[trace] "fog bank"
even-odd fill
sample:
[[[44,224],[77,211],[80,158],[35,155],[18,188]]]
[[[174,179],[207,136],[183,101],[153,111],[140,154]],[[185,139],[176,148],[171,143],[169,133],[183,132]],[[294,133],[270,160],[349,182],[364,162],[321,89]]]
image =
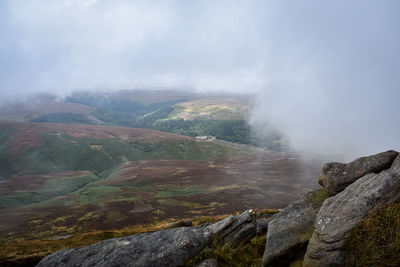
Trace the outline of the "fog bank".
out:
[[[162,86],[194,89],[201,92],[257,93],[257,104],[250,122],[262,133],[264,125],[272,125],[284,133],[294,149],[304,151],[345,154],[351,157],[391,149],[400,150],[399,88],[400,58],[400,3],[394,0],[380,1],[224,1],[176,1],[40,0],[36,1],[6,0],[0,2],[0,84],[1,100],[14,99],[38,92],[50,92],[65,96],[75,90],[110,90]]]

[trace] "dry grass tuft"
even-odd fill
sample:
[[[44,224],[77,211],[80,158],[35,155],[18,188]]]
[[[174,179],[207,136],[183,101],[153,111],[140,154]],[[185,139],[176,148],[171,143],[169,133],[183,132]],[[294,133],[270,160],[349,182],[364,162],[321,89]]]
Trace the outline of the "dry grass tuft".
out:
[[[379,209],[372,211],[369,216],[357,224],[346,241],[345,246],[348,266],[400,266],[400,203],[395,203]]]

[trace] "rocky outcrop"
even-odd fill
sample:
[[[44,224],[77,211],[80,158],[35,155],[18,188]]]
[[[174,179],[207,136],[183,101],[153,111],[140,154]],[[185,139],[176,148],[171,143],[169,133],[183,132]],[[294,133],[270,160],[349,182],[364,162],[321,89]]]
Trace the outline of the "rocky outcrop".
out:
[[[235,231],[233,232],[225,238],[225,242],[229,243],[232,247],[235,247],[241,243],[244,243],[249,241],[254,237],[255,237],[257,233],[256,230],[256,225],[253,223],[247,223]]]
[[[183,227],[160,231],[152,233],[148,233],[106,240],[86,247],[60,251],[45,257],[37,266],[129,266],[181,266],[187,261],[194,257],[206,246],[211,242],[216,235],[220,235],[230,242],[236,244],[248,240],[249,236],[255,236],[256,232],[255,220],[253,218],[252,210],[248,210],[237,216],[230,216],[216,223],[199,227]]]
[[[343,248],[345,240],[349,233],[356,224],[368,215],[369,211],[373,209],[395,201],[400,197],[400,167],[395,166],[378,174],[371,173],[364,176],[350,185],[342,192],[326,200],[323,204],[318,214],[314,225],[315,230],[308,246],[304,261],[303,266],[342,266],[345,262],[345,252]]]
[[[392,168],[395,167],[400,167],[400,152],[399,154],[396,158],[392,164]]]
[[[256,217],[254,213],[253,215],[253,210],[250,209],[237,216],[234,217],[232,224],[222,231],[220,235],[222,240],[226,243],[230,243],[230,246],[235,247],[241,243],[250,241],[254,237],[257,235],[257,230]]]
[[[255,217],[252,210],[248,210],[235,217],[234,222],[221,233],[222,238],[224,238],[226,243],[229,243],[233,247],[234,247],[243,242],[247,242],[257,235],[257,227]]]
[[[342,191],[349,185],[361,177],[369,173],[378,173],[386,169],[390,168],[393,162],[399,153],[395,151],[392,150],[384,152],[378,154],[366,157],[362,157],[355,160],[351,162],[346,164],[337,162],[333,162],[325,164],[322,169],[320,176],[318,180],[319,184],[323,186],[329,193],[335,194]]]
[[[311,192],[306,195],[300,200],[293,202],[286,208],[272,217],[269,223],[266,242],[266,246],[263,258],[263,266],[286,266],[293,260],[297,258],[298,254],[304,253],[309,239],[310,239],[314,230],[313,224],[323,200],[328,196],[325,189],[315,191]]]
[[[86,247],[60,251],[44,258],[38,265],[43,267],[58,266],[180,266],[196,255],[207,245],[212,241],[213,233],[209,227],[203,227],[199,228],[191,227],[183,227],[179,228],[162,231],[106,240]]]
[[[269,223],[271,220],[271,218],[261,218],[256,220],[256,232],[257,236],[265,235],[267,232]]]
[[[57,266],[119,266],[181,266],[187,261],[195,256],[206,246],[213,240],[214,236],[220,233],[234,222],[234,216],[229,216],[223,220],[209,226],[195,227],[183,227],[161,231],[111,239],[100,242],[86,247],[60,251],[45,257],[37,266]]]
[[[251,209],[249,209],[237,216],[233,216],[232,223],[223,230],[222,230],[220,234],[222,238],[224,238],[228,236],[232,233],[237,229],[247,222],[252,222],[253,218],[253,210]]]

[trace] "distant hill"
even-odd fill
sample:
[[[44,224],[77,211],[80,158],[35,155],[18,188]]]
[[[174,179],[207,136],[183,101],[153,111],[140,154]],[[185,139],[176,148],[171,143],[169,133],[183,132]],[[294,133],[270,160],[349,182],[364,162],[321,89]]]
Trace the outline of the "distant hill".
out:
[[[77,103],[68,102],[57,100],[56,98],[47,96],[36,96],[31,98],[12,103],[7,104],[0,106],[0,121],[17,122],[26,122],[47,114],[58,113],[83,114],[81,115],[85,116],[89,115],[95,108],[90,106]]]
[[[192,137],[199,136],[212,136],[218,139],[237,143],[257,145],[273,150],[282,151],[285,147],[282,136],[276,129],[264,129],[262,140],[253,133],[252,129],[248,122],[249,115],[252,107],[252,97],[244,95],[205,95],[182,91],[170,90],[122,90],[107,92],[76,92],[63,100],[48,96],[39,96],[20,102],[0,108],[0,121],[21,121],[99,125],[120,126],[158,130]]]
[[[214,159],[219,156],[223,156],[235,150],[216,144],[196,141],[190,137],[144,129],[77,124],[33,123],[0,123],[0,160],[1,166],[0,175],[3,179],[16,174],[38,174],[59,172],[88,170],[97,173],[113,167],[125,161],[132,160],[164,158],[165,159]],[[208,150],[218,151],[217,156]]]
[[[172,119],[199,120],[201,119],[206,120],[248,120],[251,107],[250,104],[250,100],[247,98],[243,98],[228,96],[210,96],[190,101],[186,101],[178,103],[173,106],[174,110],[169,114],[168,118]]]

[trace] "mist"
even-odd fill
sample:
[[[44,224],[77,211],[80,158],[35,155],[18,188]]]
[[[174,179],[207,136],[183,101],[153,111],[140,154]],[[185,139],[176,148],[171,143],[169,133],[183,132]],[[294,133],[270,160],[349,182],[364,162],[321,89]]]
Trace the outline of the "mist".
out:
[[[0,89],[2,101],[16,99],[39,92],[52,93],[64,96],[76,90],[110,90],[159,87],[184,88],[202,92],[252,93],[256,95],[257,102],[250,120],[255,129],[261,133],[272,126],[283,133],[293,149],[300,151],[341,154],[351,157],[391,149],[400,150],[400,122],[398,105],[400,98],[400,16],[400,3],[396,1],[213,1],[195,1],[43,0],[34,1],[8,0],[0,1]]]

